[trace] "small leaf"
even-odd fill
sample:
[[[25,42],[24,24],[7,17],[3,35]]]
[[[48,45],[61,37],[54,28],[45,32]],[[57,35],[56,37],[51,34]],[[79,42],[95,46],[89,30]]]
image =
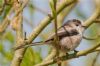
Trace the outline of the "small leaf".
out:
[[[0,43],[0,52],[2,52],[4,47],[3,48],[3,44]]]

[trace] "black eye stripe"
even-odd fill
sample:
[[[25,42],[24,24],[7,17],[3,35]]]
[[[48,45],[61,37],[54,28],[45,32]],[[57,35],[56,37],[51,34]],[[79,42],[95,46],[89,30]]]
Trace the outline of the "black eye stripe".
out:
[[[74,19],[72,20],[72,21],[77,23],[80,24],[82,23],[78,20],[76,19]]]

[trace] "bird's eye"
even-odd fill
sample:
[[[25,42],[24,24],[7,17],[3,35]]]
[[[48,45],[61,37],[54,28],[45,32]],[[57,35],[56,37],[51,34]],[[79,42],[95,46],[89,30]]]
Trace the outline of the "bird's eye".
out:
[[[76,26],[79,26],[77,23]]]

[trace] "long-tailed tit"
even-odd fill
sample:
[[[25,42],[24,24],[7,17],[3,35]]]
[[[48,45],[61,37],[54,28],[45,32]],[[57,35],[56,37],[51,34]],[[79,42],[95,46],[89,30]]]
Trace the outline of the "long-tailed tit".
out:
[[[51,45],[57,48],[59,48],[59,50],[63,52],[67,52],[72,50],[76,50],[75,49],[80,43],[82,39],[83,33],[85,29],[83,25],[82,27],[82,25],[81,21],[80,21],[76,19],[71,19],[73,20],[69,20],[59,28],[58,28],[57,32],[58,30],[57,34],[59,39],[59,44],[56,44],[56,45],[52,42],[54,42],[55,33],[51,35],[50,36],[48,39],[42,42],[36,42],[32,44],[24,45],[18,47],[15,49],[19,49],[24,47],[38,45],[43,45],[40,43]]]

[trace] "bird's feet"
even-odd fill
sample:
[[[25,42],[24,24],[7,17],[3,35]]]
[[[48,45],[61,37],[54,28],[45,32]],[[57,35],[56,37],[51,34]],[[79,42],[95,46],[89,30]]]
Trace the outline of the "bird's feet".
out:
[[[75,56],[79,51],[75,50],[74,51]]]

